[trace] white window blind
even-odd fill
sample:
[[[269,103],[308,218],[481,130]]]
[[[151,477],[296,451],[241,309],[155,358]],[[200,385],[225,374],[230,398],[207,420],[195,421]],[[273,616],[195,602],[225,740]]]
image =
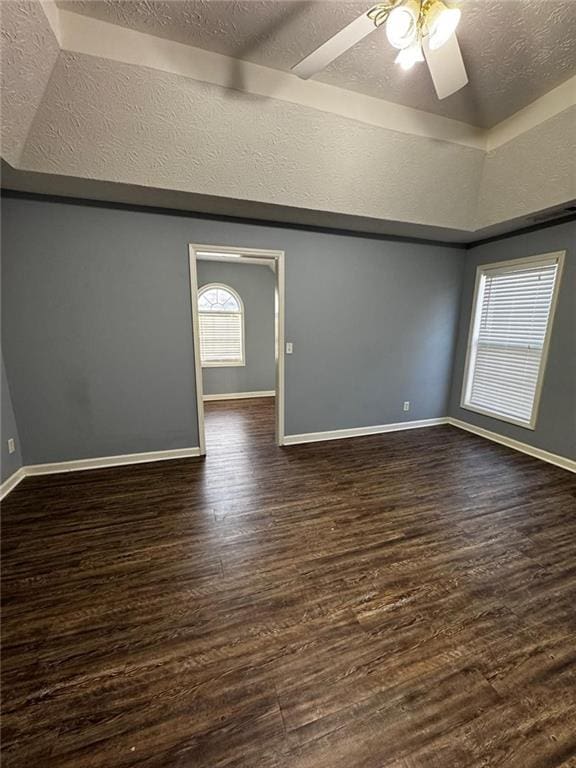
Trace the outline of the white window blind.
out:
[[[229,286],[219,285],[209,285],[202,288],[199,292],[198,306],[199,310],[199,329],[201,365],[206,366],[217,366],[244,365],[244,321],[243,306],[240,298]]]
[[[550,329],[551,310],[557,288],[557,277],[560,255],[553,255],[480,268],[466,372],[463,406],[524,426],[533,427]]]

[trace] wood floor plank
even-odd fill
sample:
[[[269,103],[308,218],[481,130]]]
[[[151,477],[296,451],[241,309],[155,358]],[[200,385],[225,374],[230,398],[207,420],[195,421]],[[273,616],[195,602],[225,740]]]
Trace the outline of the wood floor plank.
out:
[[[341,441],[277,448],[273,439],[273,399],[206,403],[208,457],[25,479],[2,504],[2,757],[5,768],[222,768],[576,768],[576,482],[573,474],[452,428],[440,427]]]
[[[332,717],[329,728],[321,719],[310,724],[307,729],[323,735],[315,740],[309,736],[306,745],[294,751],[294,766],[301,768],[320,765],[328,755],[331,767],[338,768],[351,765],[373,768],[416,751],[440,738],[447,732],[480,715],[499,702],[499,695],[476,670],[470,669],[454,670],[447,668],[428,675],[424,675],[394,689],[385,690],[353,706],[352,711],[342,710]]]

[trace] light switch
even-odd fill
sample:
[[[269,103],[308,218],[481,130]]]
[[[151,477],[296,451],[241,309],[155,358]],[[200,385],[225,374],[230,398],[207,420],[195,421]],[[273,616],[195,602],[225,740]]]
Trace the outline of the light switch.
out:
[[[286,345],[286,354],[292,354],[293,352],[293,343],[291,342],[287,342]]]

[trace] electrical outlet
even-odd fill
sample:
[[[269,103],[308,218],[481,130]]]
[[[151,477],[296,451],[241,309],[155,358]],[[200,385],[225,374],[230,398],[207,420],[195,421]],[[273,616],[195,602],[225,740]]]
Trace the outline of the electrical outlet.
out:
[[[14,453],[15,451],[15,442],[13,438],[9,438],[8,441],[8,450],[10,454]]]
[[[286,345],[286,354],[292,354],[293,352],[293,343],[291,342],[287,342]]]
[[[410,401],[404,401],[403,406],[403,410],[406,412],[410,410]]]

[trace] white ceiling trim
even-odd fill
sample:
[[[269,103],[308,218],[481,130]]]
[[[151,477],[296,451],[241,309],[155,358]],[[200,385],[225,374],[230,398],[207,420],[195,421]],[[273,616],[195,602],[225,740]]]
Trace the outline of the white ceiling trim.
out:
[[[491,151],[505,144],[576,104],[576,75],[549,92],[508,118],[487,131],[486,142],[486,150]]]
[[[60,14],[61,12],[54,0],[40,0],[42,8],[45,14],[55,36],[61,48],[62,46],[62,34]]]

